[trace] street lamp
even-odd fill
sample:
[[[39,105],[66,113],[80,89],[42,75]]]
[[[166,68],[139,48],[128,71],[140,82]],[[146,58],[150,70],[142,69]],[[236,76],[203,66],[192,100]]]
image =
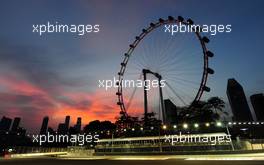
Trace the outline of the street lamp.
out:
[[[205,126],[208,127],[210,126],[210,123],[206,123]]]
[[[222,123],[220,122],[218,122],[215,124],[219,127],[223,126],[222,125]]]
[[[188,128],[188,124],[184,123],[186,124],[183,124],[183,128],[186,129]]]
[[[198,128],[199,126],[196,122],[194,125],[195,128]]]

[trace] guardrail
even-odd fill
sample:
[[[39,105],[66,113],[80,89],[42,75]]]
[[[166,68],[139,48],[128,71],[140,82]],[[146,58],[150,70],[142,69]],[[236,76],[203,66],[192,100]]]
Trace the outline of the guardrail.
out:
[[[20,158],[29,157],[48,156],[56,156],[63,155],[67,155],[67,152],[51,152],[47,153],[33,153],[19,154],[11,154],[11,158]]]

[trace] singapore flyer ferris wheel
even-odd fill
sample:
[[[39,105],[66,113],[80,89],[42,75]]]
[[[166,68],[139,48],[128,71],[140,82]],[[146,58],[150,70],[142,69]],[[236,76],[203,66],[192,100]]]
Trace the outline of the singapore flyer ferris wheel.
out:
[[[141,115],[143,111],[145,115],[149,112],[155,112],[164,123],[166,121],[165,114],[164,100],[168,99],[174,103],[177,107],[190,107],[200,100],[204,92],[209,92],[210,88],[207,85],[208,74],[214,74],[214,70],[209,67],[209,58],[215,55],[206,47],[210,40],[201,34],[199,29],[193,29],[193,32],[179,32],[172,35],[170,33],[166,33],[165,27],[182,24],[190,28],[195,23],[190,19],[185,21],[183,17],[179,16],[176,18],[170,16],[166,19],[160,18],[158,21],[150,23],[148,27],[144,28],[140,34],[136,36],[134,41],[130,44],[128,49],[124,55],[118,75],[119,79],[118,88],[116,93],[118,100],[117,104],[120,106],[121,113],[126,116],[128,115]],[[165,86],[161,86],[160,82],[158,88],[151,88],[147,91],[145,86],[141,89],[136,87],[132,88],[125,88],[120,82],[127,80],[139,80],[137,79],[148,80],[157,80],[165,82]]]

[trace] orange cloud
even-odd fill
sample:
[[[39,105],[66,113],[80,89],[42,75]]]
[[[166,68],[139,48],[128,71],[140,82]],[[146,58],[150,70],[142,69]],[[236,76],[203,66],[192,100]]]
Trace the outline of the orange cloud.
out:
[[[71,116],[71,125],[76,124],[77,117],[81,117],[83,126],[94,120],[109,120],[114,122],[119,114],[120,110],[118,105],[116,105],[117,98],[115,94],[115,89],[107,90],[97,88],[94,93],[79,92],[63,90],[59,90],[59,93],[51,93],[27,81],[18,79],[13,77],[0,77],[0,87],[4,87],[4,92],[0,92],[0,96],[2,104],[0,106],[0,115],[14,117],[18,116],[22,118],[22,124],[27,128],[38,131],[41,125],[44,116],[49,116],[49,126],[56,130],[59,123],[64,122],[65,118],[67,115]],[[133,110],[131,106],[128,112],[131,115],[137,115],[143,113],[140,102],[136,101],[133,104]]]

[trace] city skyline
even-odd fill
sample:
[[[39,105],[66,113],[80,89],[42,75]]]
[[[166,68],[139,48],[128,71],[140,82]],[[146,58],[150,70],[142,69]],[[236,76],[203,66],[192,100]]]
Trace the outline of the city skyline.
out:
[[[119,69],[123,54],[132,40],[139,31],[151,22],[161,17],[165,18],[169,15],[177,16],[181,15],[186,18],[191,18],[199,24],[232,24],[232,30],[231,34],[218,34],[214,36],[207,35],[211,41],[208,45],[215,55],[210,64],[216,73],[207,81],[211,89],[210,93],[204,95],[203,99],[213,96],[219,96],[228,104],[226,93],[227,79],[234,77],[244,88],[247,100],[251,110],[250,95],[264,92],[263,65],[262,44],[264,40],[262,28],[264,24],[262,20],[262,11],[263,1],[256,1],[255,3],[231,1],[214,2],[210,6],[207,1],[198,4],[193,1],[161,1],[151,2],[151,8],[147,2],[136,1],[132,2],[113,1],[112,5],[100,3],[96,1],[90,1],[88,6],[86,2],[78,1],[74,4],[68,0],[63,3],[48,1],[31,1],[17,2],[14,6],[12,1],[4,1],[0,8],[0,17],[3,22],[0,29],[0,116],[17,117],[24,119],[19,123],[28,129],[38,131],[43,117],[49,115],[52,127],[56,127],[68,115],[72,117],[71,124],[76,123],[77,117],[82,117],[83,124],[96,119],[114,121],[119,112],[119,108],[116,104],[115,89],[108,91],[98,88],[98,79],[111,79],[116,76]],[[100,24],[101,30],[99,34],[88,34],[82,37],[71,34],[48,34],[40,37],[32,32],[32,24],[46,23],[47,21],[64,23],[87,24]],[[241,8],[234,12],[238,2]],[[101,6],[97,10],[93,6]],[[227,105],[227,110],[231,109]],[[254,19],[259,21],[250,21]]]
[[[243,88],[235,79],[231,78],[232,79],[228,79],[227,90],[227,95],[231,106],[232,114],[225,114],[225,109],[221,110],[220,120],[223,119],[224,124],[231,123],[254,123],[258,125],[257,123],[263,123],[263,118],[264,116],[261,110],[263,106],[263,101],[264,97],[263,93],[257,93],[250,96],[250,102],[247,102]],[[56,122],[57,126],[49,125],[49,116],[45,116],[43,117],[41,126],[39,131],[40,135],[49,132],[51,133],[66,134],[70,132],[80,133],[82,130],[82,128],[96,121],[105,122],[112,122],[118,125],[119,118],[114,121],[102,120],[94,119],[88,123],[82,123],[82,117],[77,117],[75,123],[71,120],[71,116],[66,115],[63,123]],[[165,109],[166,121],[161,123],[166,126],[171,126],[175,127],[179,124],[184,125],[183,120],[183,116],[179,117],[180,114],[177,109],[179,108],[182,113],[181,107],[176,107],[173,102],[169,99],[164,99]],[[21,117],[15,117],[14,120],[4,115],[0,121],[0,131],[8,132],[12,132],[33,133],[31,129],[27,132],[27,128],[20,126]],[[249,108],[248,104],[253,104],[253,109]],[[196,124],[203,124],[205,123],[200,123],[196,121]],[[213,97],[209,99],[215,99]],[[228,115],[230,118],[226,118]],[[138,118],[136,121],[140,121]],[[223,109],[226,104],[225,102]],[[154,115],[153,117],[158,118]],[[149,115],[152,113],[150,111]],[[129,117],[134,117],[133,115]],[[144,121],[142,117],[142,122]],[[209,100],[206,102],[209,103]]]

